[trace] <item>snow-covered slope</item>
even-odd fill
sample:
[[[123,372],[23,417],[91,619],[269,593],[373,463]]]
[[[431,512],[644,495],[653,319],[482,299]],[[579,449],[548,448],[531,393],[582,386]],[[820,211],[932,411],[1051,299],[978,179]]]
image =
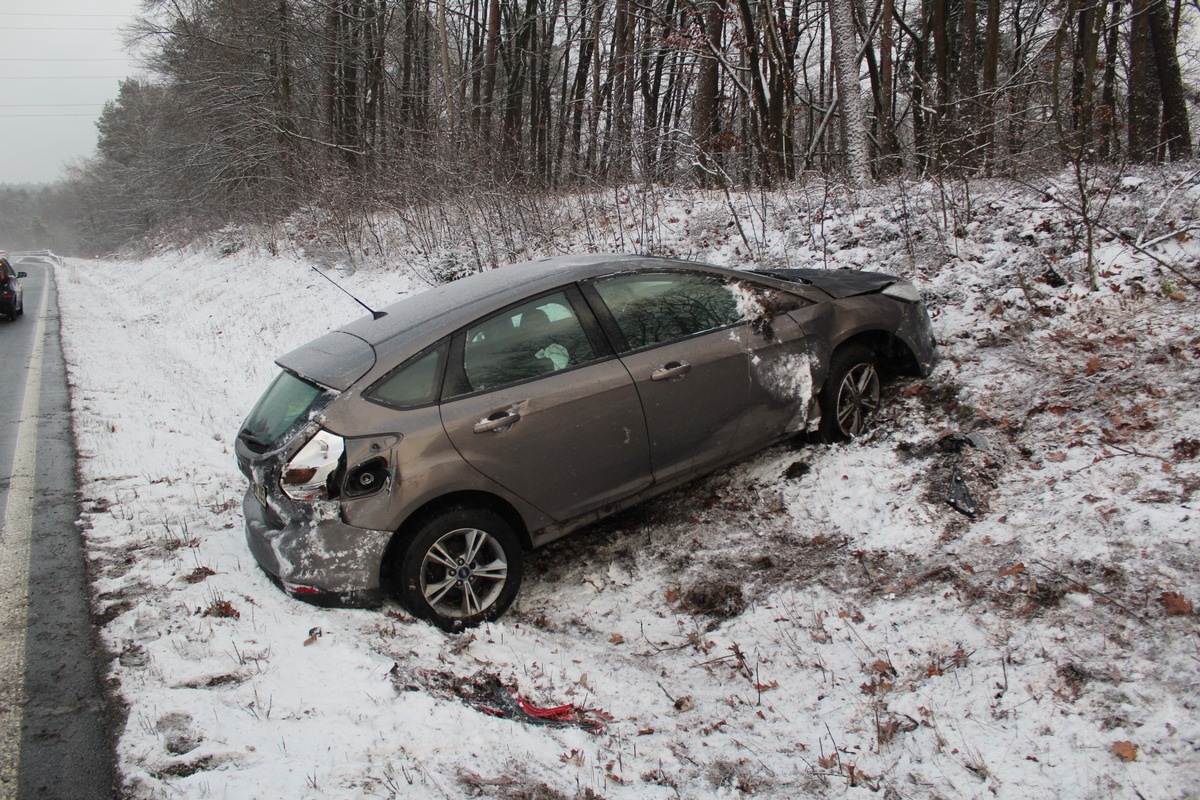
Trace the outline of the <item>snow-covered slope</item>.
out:
[[[1178,170],[1094,178],[1095,290],[1090,290],[1083,224],[1066,182],[893,186],[862,196],[808,187],[749,197],[669,191],[618,194],[611,214],[581,220],[564,211],[551,245],[507,242],[511,257],[577,250],[643,249],[737,266],[845,266],[888,270],[916,279],[931,305],[944,359],[931,379],[894,385],[872,433],[844,446],[787,444],[531,554],[519,604],[496,625],[448,636],[390,606],[380,611],[321,610],[285,597],[257,569],[244,544],[232,440],[243,417],[275,372],[272,358],[361,314],[362,309],[310,270],[305,251],[167,252],[131,263],[70,261],[58,274],[83,480],[83,528],[94,575],[95,609],[114,657],[110,672],[129,711],[118,754],[129,797],[245,798],[356,797],[636,798],[779,797],[1191,798],[1200,779],[1200,640],[1192,604],[1200,602],[1196,494],[1200,487],[1200,314],[1197,309],[1196,185],[1193,174]],[[414,290],[481,239],[468,225],[433,251],[406,246],[400,221],[391,220],[389,265],[334,271],[343,285],[375,307]],[[535,706],[576,705],[591,724],[542,725],[496,713],[512,703],[509,686]],[[953,474],[963,477],[980,510],[972,520],[945,501]],[[974,445],[949,448],[946,433],[974,434]]]

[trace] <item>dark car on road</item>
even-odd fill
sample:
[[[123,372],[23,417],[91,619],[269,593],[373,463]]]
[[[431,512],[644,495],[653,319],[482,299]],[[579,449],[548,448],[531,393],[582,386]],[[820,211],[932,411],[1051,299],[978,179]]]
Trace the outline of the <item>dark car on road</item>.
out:
[[[879,405],[881,381],[892,374],[926,375],[937,357],[929,316],[913,284],[892,276],[867,272],[787,269],[747,272],[682,261],[639,256],[594,255],[556,258],[493,269],[426,291],[328,334],[278,359],[282,370],[252,411],[237,436],[237,462],[250,483],[243,504],[248,544],[261,567],[291,595],[317,602],[373,606],[390,594],[415,615],[450,631],[498,617],[513,601],[521,583],[523,552],[803,431],[834,441],[857,436]]]
[[[16,271],[6,257],[0,257],[0,316],[10,321],[15,321],[17,317],[24,313],[23,302],[23,292],[19,279],[27,277],[27,273],[23,271]]]

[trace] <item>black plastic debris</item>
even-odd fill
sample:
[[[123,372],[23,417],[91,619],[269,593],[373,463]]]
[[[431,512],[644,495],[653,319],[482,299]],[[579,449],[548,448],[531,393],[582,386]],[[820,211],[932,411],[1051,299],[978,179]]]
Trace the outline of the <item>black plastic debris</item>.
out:
[[[947,500],[950,506],[970,518],[975,518],[978,512],[978,506],[971,494],[961,471],[958,467],[954,466],[951,472]]]
[[[969,438],[964,434],[956,432],[945,434],[938,442],[938,447],[942,452],[949,453],[961,453],[965,448],[971,444]]]
[[[962,453],[965,448],[969,446],[987,452],[990,448],[990,444],[985,436],[976,432],[966,433],[953,432],[945,435],[938,442],[938,446],[941,451],[947,453]]]
[[[809,464],[803,461],[796,461],[789,465],[784,472],[786,478],[792,480],[798,480],[811,472],[811,468]]]

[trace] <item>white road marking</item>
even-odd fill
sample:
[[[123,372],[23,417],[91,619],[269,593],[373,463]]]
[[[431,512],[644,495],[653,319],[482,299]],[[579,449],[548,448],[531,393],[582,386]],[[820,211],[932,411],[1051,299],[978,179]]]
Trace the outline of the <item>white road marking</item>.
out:
[[[51,275],[47,270],[23,395],[18,432],[13,459],[13,470],[0,538],[0,799],[16,798],[18,793],[22,717],[26,699],[24,678],[29,599],[30,550],[36,470],[37,439],[46,318],[51,286]]]

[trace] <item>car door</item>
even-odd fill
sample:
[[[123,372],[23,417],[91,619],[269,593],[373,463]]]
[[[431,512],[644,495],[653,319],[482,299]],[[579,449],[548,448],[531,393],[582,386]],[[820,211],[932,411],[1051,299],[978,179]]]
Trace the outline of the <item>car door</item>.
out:
[[[576,288],[570,287],[512,307],[470,326],[456,337],[441,411],[444,428],[460,455],[478,471],[558,521],[566,520],[641,490],[652,483],[648,441],[637,390],[621,361],[612,354]]]
[[[601,317],[637,387],[646,420],[654,479],[663,482],[698,472],[733,455],[767,444],[796,422],[803,394],[794,389],[804,378],[790,374],[804,359],[791,359],[804,348],[797,325],[785,314],[776,315],[762,307],[752,286],[704,274],[672,271],[619,274],[591,282],[585,290],[590,301],[601,306]]]

